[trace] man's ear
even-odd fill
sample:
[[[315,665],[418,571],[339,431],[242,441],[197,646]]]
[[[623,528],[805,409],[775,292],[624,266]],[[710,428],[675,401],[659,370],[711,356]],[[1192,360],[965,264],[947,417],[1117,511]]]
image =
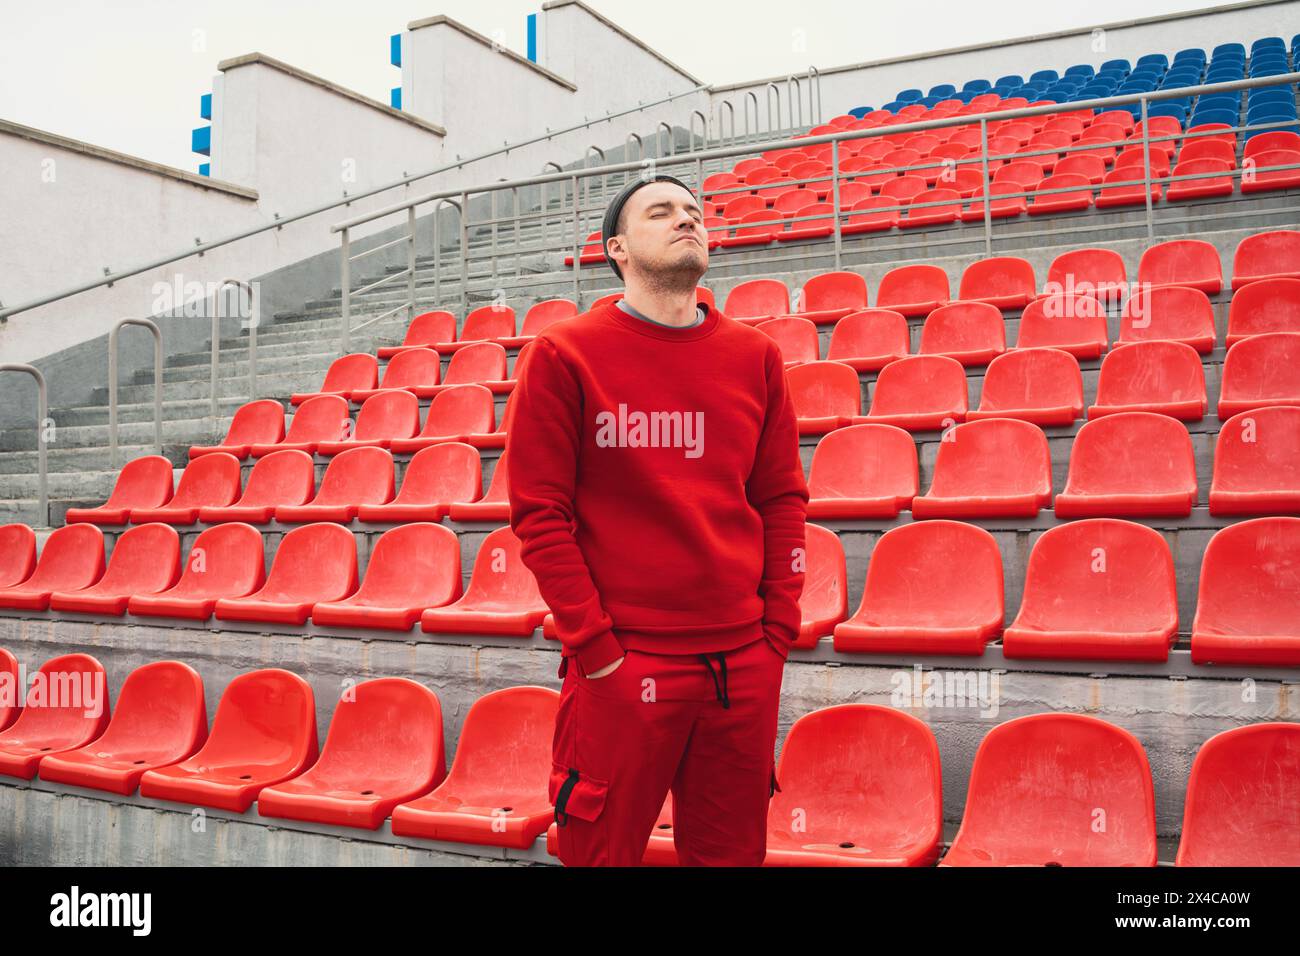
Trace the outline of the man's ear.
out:
[[[607,250],[610,256],[619,266],[621,270],[625,266],[626,251],[623,238],[621,236],[615,235],[606,240]],[[616,252],[623,255],[625,259],[620,259]]]

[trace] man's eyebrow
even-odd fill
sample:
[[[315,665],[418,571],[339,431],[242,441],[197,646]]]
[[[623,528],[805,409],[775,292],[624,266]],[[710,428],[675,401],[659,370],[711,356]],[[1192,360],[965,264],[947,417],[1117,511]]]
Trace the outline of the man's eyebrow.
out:
[[[647,207],[647,212],[660,208],[672,209],[672,202],[665,200],[650,203]],[[699,213],[701,209],[693,202],[687,202],[686,209]]]

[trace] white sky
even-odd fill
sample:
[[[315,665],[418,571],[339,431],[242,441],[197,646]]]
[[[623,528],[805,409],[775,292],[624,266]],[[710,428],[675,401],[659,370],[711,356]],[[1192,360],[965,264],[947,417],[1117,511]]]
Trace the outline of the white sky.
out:
[[[415,19],[444,13],[489,36],[498,30],[509,48],[526,54],[526,16],[540,10],[542,0],[0,0],[0,118],[193,171],[204,158],[190,152],[190,129],[201,125],[199,97],[210,90],[218,61],[253,51],[263,52],[386,103],[389,89],[400,84],[400,71],[389,64],[389,37]],[[704,81],[721,84],[841,64],[1214,5],[1210,0],[1102,0],[1065,4],[1052,0],[933,0],[898,2],[875,0],[724,0],[588,0],[589,5]],[[791,30],[805,30],[807,51],[792,53]]]

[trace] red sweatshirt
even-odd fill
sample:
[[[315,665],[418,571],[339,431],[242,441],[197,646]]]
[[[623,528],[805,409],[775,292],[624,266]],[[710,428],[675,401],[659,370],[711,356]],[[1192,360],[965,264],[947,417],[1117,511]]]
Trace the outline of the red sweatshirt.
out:
[[[795,416],[778,346],[762,332],[736,322],[711,307],[702,325],[684,329],[655,327],[612,304],[551,325],[538,335],[516,377],[507,459],[511,527],[522,542],[522,555],[552,613],[566,655],[575,655],[587,674],[616,661],[627,648],[656,653],[693,653],[729,650],[765,636],[784,657],[799,630],[808,491],[800,459]]]

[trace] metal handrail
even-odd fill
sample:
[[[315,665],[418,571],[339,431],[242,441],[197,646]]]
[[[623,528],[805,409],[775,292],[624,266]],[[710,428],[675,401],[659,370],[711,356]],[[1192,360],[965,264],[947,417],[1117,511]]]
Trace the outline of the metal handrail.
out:
[[[31,375],[36,381],[38,393],[38,401],[36,431],[38,458],[38,516],[42,526],[49,526],[48,474],[47,447],[45,436],[46,423],[48,416],[47,383],[42,372],[34,366],[26,363],[1,363],[0,373],[8,371],[22,372]]]
[[[700,84],[691,89],[655,100],[556,130],[547,129],[546,133],[500,147],[471,157],[408,176],[326,203],[319,204],[287,216],[274,215],[273,221],[204,243],[196,242],[194,246],[172,255],[152,260],[114,272],[105,271],[103,278],[83,283],[0,310],[0,324],[10,316],[103,286],[109,286],[123,279],[191,257],[329,211],[411,183],[516,151],[524,147],[589,128],[613,119],[650,109],[689,96],[711,90],[710,84]]]
[[[220,321],[219,296],[228,287],[233,286],[248,292],[250,300],[250,320],[246,326],[249,330],[249,388],[250,400],[257,399],[256,369],[257,330],[260,316],[257,289],[249,282],[234,278],[225,278],[219,284],[214,295],[211,341],[211,364],[210,381],[211,385],[210,406],[211,416],[215,422],[218,416],[218,374]]]
[[[163,376],[162,335],[158,325],[148,318],[125,318],[117,322],[110,331],[108,342],[108,381],[109,403],[110,465],[114,470],[119,466],[118,433],[118,366],[117,345],[120,328],[127,325],[138,325],[150,330],[154,339],[154,403],[155,437],[158,453],[162,455],[162,410]],[[214,381],[214,407],[215,403],[215,385]]]

